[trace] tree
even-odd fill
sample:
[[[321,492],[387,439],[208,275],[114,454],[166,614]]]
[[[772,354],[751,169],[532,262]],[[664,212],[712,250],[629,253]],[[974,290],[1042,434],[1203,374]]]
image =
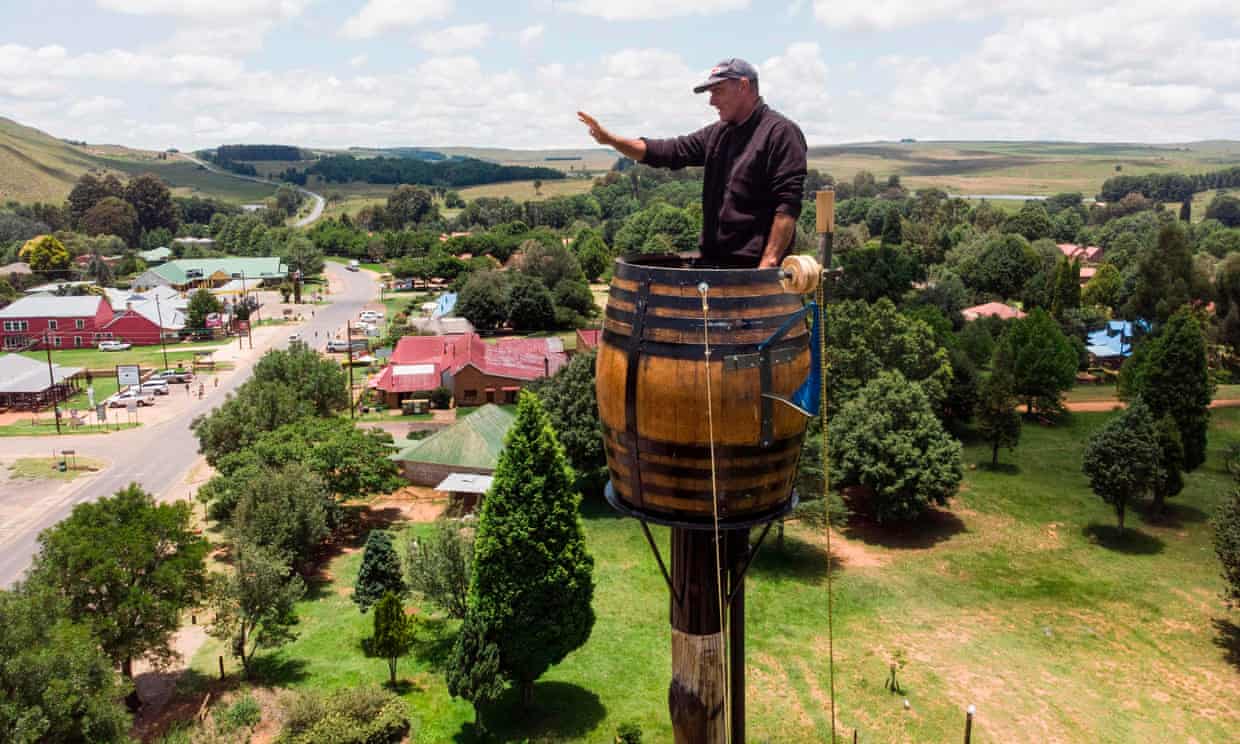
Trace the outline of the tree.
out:
[[[1124,528],[1124,517],[1127,506],[1140,497],[1150,488],[1150,484],[1162,477],[1160,463],[1162,456],[1150,409],[1139,398],[1109,421],[1088,439],[1083,458],[1083,470],[1094,493],[1114,508],[1121,534]]]
[[[1004,446],[1013,451],[1019,442],[1021,431],[1021,419],[1016,410],[1018,400],[1015,390],[1014,370],[1012,369],[1011,346],[1004,343],[997,348],[990,375],[982,384],[976,410],[979,434],[992,445],[992,467],[997,467],[999,449]]]
[[[1126,363],[1122,375],[1121,393],[1126,397],[1143,399],[1155,417],[1170,416],[1176,420],[1184,451],[1184,471],[1191,472],[1205,462],[1210,403],[1214,392],[1207,365],[1205,339],[1198,319],[1192,309],[1184,308],[1171,317],[1158,335],[1147,341]]]
[[[132,246],[136,244],[139,230],[138,215],[132,205],[118,197],[105,197],[88,210],[82,217],[79,223],[82,230],[89,235],[114,235],[124,240],[127,245]]]
[[[99,178],[94,173],[88,172],[82,175],[71,191],[67,200],[70,222],[72,226],[78,226],[83,215],[98,202],[107,197],[124,197],[124,187],[116,176],[110,174]]]
[[[8,744],[41,744],[45,742],[89,742],[101,744],[129,744],[130,717],[119,701],[130,689],[86,626],[68,620],[65,600],[44,588],[20,585],[10,591],[0,590],[0,691],[0,730]]]
[[[282,213],[286,216],[293,216],[304,201],[304,196],[300,190],[290,185],[284,184],[278,187],[274,196],[275,202],[276,210]]]
[[[443,610],[452,618],[463,619],[466,615],[474,549],[473,541],[467,532],[448,520],[439,520],[433,537],[409,542],[407,550],[406,567],[409,587]]]
[[[253,654],[260,648],[275,648],[295,638],[290,627],[296,623],[294,605],[305,594],[305,585],[300,577],[292,574],[283,559],[271,550],[238,542],[234,547],[235,567],[230,574],[215,578],[210,596],[214,619],[207,632],[214,637],[231,643],[233,654],[240,660],[248,678]]]
[[[398,229],[421,222],[431,211],[433,203],[433,197],[426,189],[407,184],[402,184],[394,189],[387,200],[385,211],[388,221],[392,227]]]
[[[1119,271],[1114,265],[1107,263],[1099,267],[1094,275],[1086,284],[1082,291],[1081,299],[1084,304],[1091,305],[1099,305],[1113,309],[1118,305],[1123,281]]]
[[[303,279],[323,273],[325,263],[323,253],[311,240],[301,235],[295,235],[284,244],[283,249],[276,251],[288,268],[290,273],[300,271]]]
[[[1223,595],[1229,606],[1240,605],[1240,488],[1233,488],[1230,497],[1220,503],[1212,519],[1214,548],[1222,568],[1222,576],[1225,583]]]
[[[1040,202],[1031,200],[1025,202],[1020,211],[1006,220],[1004,226],[1004,232],[1019,234],[1031,241],[1051,236],[1054,228],[1050,218],[1045,208]]]
[[[948,435],[934,413],[929,399],[918,384],[909,382],[898,371],[880,373],[840,410],[832,423],[829,455],[834,483],[839,486],[861,486],[872,492],[872,499],[867,506],[878,522],[911,520],[918,517],[933,504],[945,504],[963,479],[962,452],[960,443]]]
[[[1134,320],[1143,320],[1156,324],[1163,323],[1180,308],[1193,299],[1194,270],[1191,252],[1187,235],[1181,223],[1173,222],[1162,227],[1158,234],[1157,245],[1147,245],[1138,255],[1133,291],[1123,308],[1125,316]]]
[[[26,242],[19,251],[19,259],[30,265],[32,271],[51,274],[63,272],[68,269],[71,259],[69,252],[59,240],[50,235],[42,235]]]
[[[1080,261],[1070,261],[1063,257],[1057,263],[1054,278],[1054,286],[1051,307],[1051,314],[1058,320],[1062,321],[1066,312],[1080,307],[1081,299],[1081,290],[1079,281],[1080,273]]]
[[[311,402],[301,397],[288,385],[278,380],[262,381],[251,379],[244,384],[220,406],[208,414],[194,418],[191,427],[199,441],[199,450],[214,467],[222,457],[250,446],[260,435],[314,414]]]
[[[395,686],[398,659],[409,653],[415,640],[415,621],[413,617],[406,615],[398,593],[386,592],[376,604],[373,626],[373,635],[368,641],[366,650],[368,654],[385,659],[388,663],[391,685]]]
[[[345,372],[337,361],[325,358],[304,344],[292,344],[288,349],[267,351],[254,367],[253,380],[258,383],[270,382],[282,384],[294,392],[298,399],[308,402],[317,416],[327,416],[335,412],[345,410],[349,404]]]
[[[366,541],[362,562],[356,581],[352,599],[364,613],[374,604],[386,595],[404,596],[406,590],[399,556],[394,548],[390,534],[382,530],[371,530]]]
[[[459,292],[456,307],[456,313],[481,330],[496,329],[503,325],[508,317],[508,301],[509,283],[506,275],[497,271],[483,271],[472,274]]]
[[[509,296],[508,316],[514,330],[521,332],[527,332],[553,329],[556,322],[554,300],[551,293],[543,283],[536,278],[528,275],[517,275],[512,281]]]
[[[471,622],[467,620],[459,632],[452,651],[452,660],[447,672],[446,681],[449,692],[452,696],[467,700],[473,705],[475,726],[479,733],[485,732],[480,710],[482,705],[498,698],[506,687],[501,671],[500,650],[495,643],[487,639],[478,622]]]
[[[587,640],[596,619],[591,605],[593,593],[593,560],[586,550],[578,509],[580,497],[572,489],[573,475],[545,411],[536,395],[521,393],[516,418],[506,438],[490,492],[485,496],[479,520],[466,623],[476,625],[478,634],[498,647],[502,672],[520,687],[524,705],[531,703],[534,680]]]
[[[903,242],[901,223],[901,216],[899,210],[888,210],[884,215],[881,231],[881,245],[886,246],[898,246]]]
[[[1078,362],[1077,353],[1072,344],[1049,314],[1039,308],[1026,317],[1012,322],[999,342],[999,346],[1009,345],[1003,353],[1011,359],[1015,391],[1026,403],[1028,412],[1058,413],[1061,409],[1061,396],[1073,385]]]
[[[606,463],[595,386],[595,353],[588,352],[577,354],[552,377],[536,381],[527,389],[539,396],[578,479],[578,488],[596,487],[601,489],[605,476]]]
[[[1192,207],[1192,198],[1187,198],[1182,203],[1179,212],[1179,219],[1185,223],[1191,223]]]
[[[257,477],[241,484],[230,532],[236,541],[265,549],[294,566],[307,562],[335,523],[334,515],[338,507],[317,476],[300,463],[291,463],[278,468],[261,468]]]
[[[170,639],[180,625],[180,612],[199,603],[205,588],[204,560],[207,543],[192,531],[190,506],[185,502],[158,504],[135,483],[109,497],[76,506],[68,518],[39,535],[40,549],[31,571],[31,582],[45,586],[66,600],[68,618],[88,626],[104,651],[119,666],[124,677],[133,679],[132,663],[135,658],[145,658],[163,665],[177,656]],[[136,691],[130,705],[136,709]]]
[[[540,191],[543,184],[542,183],[541,179],[534,179],[533,185],[536,195],[540,195]]]
[[[172,232],[177,230],[179,222],[179,211],[172,201],[171,193],[167,185],[156,175],[148,173],[131,179],[125,187],[124,198],[134,208],[139,229],[144,232],[162,228]]]
[[[596,234],[591,234],[585,241],[576,246],[577,255],[583,272],[589,280],[594,280],[603,275],[610,266],[612,259],[603,238]]]
[[[916,256],[900,247],[899,243],[890,243],[885,240],[879,247],[867,247],[845,253],[840,257],[844,272],[838,287],[837,296],[842,299],[855,299],[873,303],[884,297],[896,301],[909,290],[911,284],[918,274],[919,266]]]
[[[185,326],[188,331],[195,334],[207,332],[207,316],[221,312],[221,306],[219,300],[204,288],[196,291],[190,295],[185,314]]]
[[[1181,492],[1183,488],[1184,449],[1178,426],[1174,418],[1169,415],[1165,415],[1157,421],[1156,430],[1158,446],[1161,455],[1160,462],[1161,477],[1155,480],[1152,487],[1153,497],[1153,511],[1157,514],[1162,514],[1165,510],[1165,500]]]
[[[1230,228],[1240,227],[1240,198],[1224,194],[1220,194],[1215,196],[1207,207],[1206,219],[1215,219]]]

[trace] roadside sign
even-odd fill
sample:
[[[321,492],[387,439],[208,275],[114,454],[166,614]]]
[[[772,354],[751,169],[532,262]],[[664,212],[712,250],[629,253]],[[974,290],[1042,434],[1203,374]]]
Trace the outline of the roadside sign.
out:
[[[126,401],[126,409],[129,414],[136,414],[138,410],[138,401],[135,399],[131,399]]]
[[[105,423],[107,419],[106,412],[108,407],[104,404],[99,404],[95,406],[95,410],[97,418],[100,423]]]
[[[96,404],[94,391],[93,389],[93,385],[88,385],[87,391],[88,401],[88,405],[90,408],[94,408]]]
[[[116,370],[118,385],[123,386],[129,385],[136,386],[140,384],[140,367],[137,365],[117,365]]]
[[[222,319],[219,313],[210,313],[205,318],[205,326],[210,329],[219,328],[222,326]]]

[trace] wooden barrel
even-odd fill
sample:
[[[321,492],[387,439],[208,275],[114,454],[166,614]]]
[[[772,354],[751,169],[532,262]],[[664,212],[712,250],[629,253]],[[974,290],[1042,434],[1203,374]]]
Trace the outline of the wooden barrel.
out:
[[[713,524],[710,437],[707,409],[707,375],[710,381],[720,521],[727,523],[755,523],[778,516],[788,508],[807,419],[779,401],[763,400],[764,378],[768,392],[787,398],[804,382],[810,367],[809,331],[804,321],[794,317],[804,307],[801,298],[782,289],[779,269],[701,269],[677,256],[640,256],[616,261],[596,364],[598,401],[613,497],[620,507],[662,523]],[[699,283],[709,285],[705,322]],[[784,335],[761,349],[783,327]]]

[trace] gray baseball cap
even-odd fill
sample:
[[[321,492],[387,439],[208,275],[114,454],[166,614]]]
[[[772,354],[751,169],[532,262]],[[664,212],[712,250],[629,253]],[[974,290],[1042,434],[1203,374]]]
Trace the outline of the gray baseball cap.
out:
[[[726,80],[744,78],[756,83],[758,79],[758,73],[755,67],[743,59],[735,58],[729,58],[721,61],[711,69],[710,75],[706,81],[694,87],[694,93],[701,93]]]

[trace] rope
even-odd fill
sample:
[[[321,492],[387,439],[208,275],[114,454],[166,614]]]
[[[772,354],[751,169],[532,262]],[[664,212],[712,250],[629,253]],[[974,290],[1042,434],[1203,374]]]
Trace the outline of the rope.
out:
[[[830,563],[832,559],[831,538],[832,529],[829,496],[829,427],[827,415],[827,342],[824,282],[819,282],[815,292],[818,309],[818,320],[820,332],[820,348],[816,351],[820,356],[821,377],[820,382],[820,411],[822,431],[822,448],[821,457],[823,469],[823,484],[822,495],[826,518],[826,544],[828,559],[827,585],[828,619],[829,674],[831,719],[831,738],[832,744],[836,743],[836,703],[833,636],[833,594],[832,569]]]
[[[706,390],[711,471],[712,507],[714,526],[714,543],[717,597],[719,614],[722,655],[721,660],[724,691],[724,719],[725,743],[731,743],[730,670],[726,637],[727,630],[722,582],[722,562],[720,552],[720,537],[718,507],[717,473],[713,424],[713,405],[710,362],[711,353],[708,326],[708,285],[703,282],[697,286],[702,298],[704,344],[706,364]]]

